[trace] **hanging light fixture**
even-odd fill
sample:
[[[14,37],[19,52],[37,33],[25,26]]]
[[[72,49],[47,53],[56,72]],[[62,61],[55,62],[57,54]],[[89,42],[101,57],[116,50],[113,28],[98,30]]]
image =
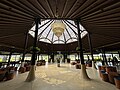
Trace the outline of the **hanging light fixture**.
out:
[[[53,33],[59,38],[62,34],[64,31],[66,27],[64,23],[63,24],[61,20],[55,20],[55,21],[51,26]],[[58,10],[58,0],[56,0],[56,4],[55,7],[56,5],[56,10],[55,17],[58,18],[59,17]]]
[[[60,21],[62,20],[56,20],[51,26],[53,33],[58,37],[60,37],[64,31],[66,27],[65,24]]]

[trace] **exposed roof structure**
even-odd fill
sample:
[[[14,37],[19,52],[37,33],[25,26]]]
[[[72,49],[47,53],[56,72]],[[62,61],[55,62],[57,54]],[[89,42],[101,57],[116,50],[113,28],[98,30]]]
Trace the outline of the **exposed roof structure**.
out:
[[[29,29],[30,30],[34,25],[34,19],[35,17],[39,17],[43,20],[56,19],[56,17],[61,20],[63,20],[64,23],[68,21],[69,20],[74,20],[79,18],[81,24],[91,35],[93,46],[93,48],[106,48],[106,50],[118,50],[120,47],[120,1],[118,0],[0,0],[0,45],[0,50],[3,50],[3,46],[7,50],[8,47],[11,48],[15,47],[18,50],[23,50],[25,36]],[[69,43],[65,45],[60,45],[62,44],[56,45],[51,45],[50,43],[46,43],[39,41],[38,46],[46,51],[53,50],[63,50],[61,51],[67,50],[74,51],[77,45],[77,42]],[[88,44],[87,35],[82,39],[83,41],[83,48],[89,49]],[[33,41],[33,37],[29,34],[28,47],[32,46]]]

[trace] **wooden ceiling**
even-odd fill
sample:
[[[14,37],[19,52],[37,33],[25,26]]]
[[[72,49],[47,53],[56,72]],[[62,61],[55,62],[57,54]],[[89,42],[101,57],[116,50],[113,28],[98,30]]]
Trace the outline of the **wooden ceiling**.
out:
[[[96,49],[97,48],[106,48],[106,50],[119,50],[120,48],[120,0],[0,0],[0,46],[1,44],[0,49],[3,50],[3,47],[10,47],[10,48],[14,47],[20,49],[18,50],[22,50],[24,46],[25,33],[33,26],[35,17],[39,17],[42,19],[53,19],[57,17],[60,19],[70,19],[74,20],[79,18],[81,23],[87,31],[91,33],[93,47]],[[45,43],[39,42],[38,43],[39,47],[47,51],[51,50],[51,47],[53,47],[52,50],[66,50],[64,46],[66,45],[54,45],[52,46]],[[70,44],[68,45],[67,50],[71,50],[69,51],[75,50],[75,49],[77,45],[77,41],[76,43]],[[83,38],[83,47],[87,49],[89,48],[88,43],[87,36]],[[29,35],[28,46],[29,47],[31,46],[33,42],[33,38]]]

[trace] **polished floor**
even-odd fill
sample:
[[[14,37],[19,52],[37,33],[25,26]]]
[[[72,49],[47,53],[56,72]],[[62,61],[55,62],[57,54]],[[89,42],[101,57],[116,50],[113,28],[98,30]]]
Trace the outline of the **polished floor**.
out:
[[[51,65],[42,66],[38,66],[36,69],[36,79],[32,82],[25,82],[25,80],[28,74],[28,72],[21,74],[17,74],[13,80],[6,81],[4,82],[0,82],[0,90],[120,90],[116,88],[115,85],[111,84],[107,82],[102,81],[99,76],[98,71],[91,68],[87,68],[87,72],[89,76],[91,79],[90,81],[86,81],[81,78],[80,75],[80,69],[75,69],[75,67],[70,65],[71,64],[61,64],[61,67],[57,67],[57,65],[55,64],[49,64]]]

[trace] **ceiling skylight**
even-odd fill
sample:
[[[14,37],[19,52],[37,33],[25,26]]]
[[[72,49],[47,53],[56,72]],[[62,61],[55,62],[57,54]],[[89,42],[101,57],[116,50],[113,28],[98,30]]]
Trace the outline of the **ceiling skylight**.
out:
[[[69,20],[61,20],[61,22],[65,25],[65,29],[61,36],[57,37],[53,32],[51,26],[55,21],[56,20],[45,20],[40,23],[42,24],[39,24],[38,36],[38,40],[44,42],[54,44],[62,44],[76,42],[77,40],[78,34],[77,27],[74,22],[75,21]],[[80,30],[82,31],[81,36],[82,37],[83,37],[87,34],[87,30],[86,32],[84,28],[80,23]],[[29,30],[29,34],[33,36],[34,38],[35,25]]]

